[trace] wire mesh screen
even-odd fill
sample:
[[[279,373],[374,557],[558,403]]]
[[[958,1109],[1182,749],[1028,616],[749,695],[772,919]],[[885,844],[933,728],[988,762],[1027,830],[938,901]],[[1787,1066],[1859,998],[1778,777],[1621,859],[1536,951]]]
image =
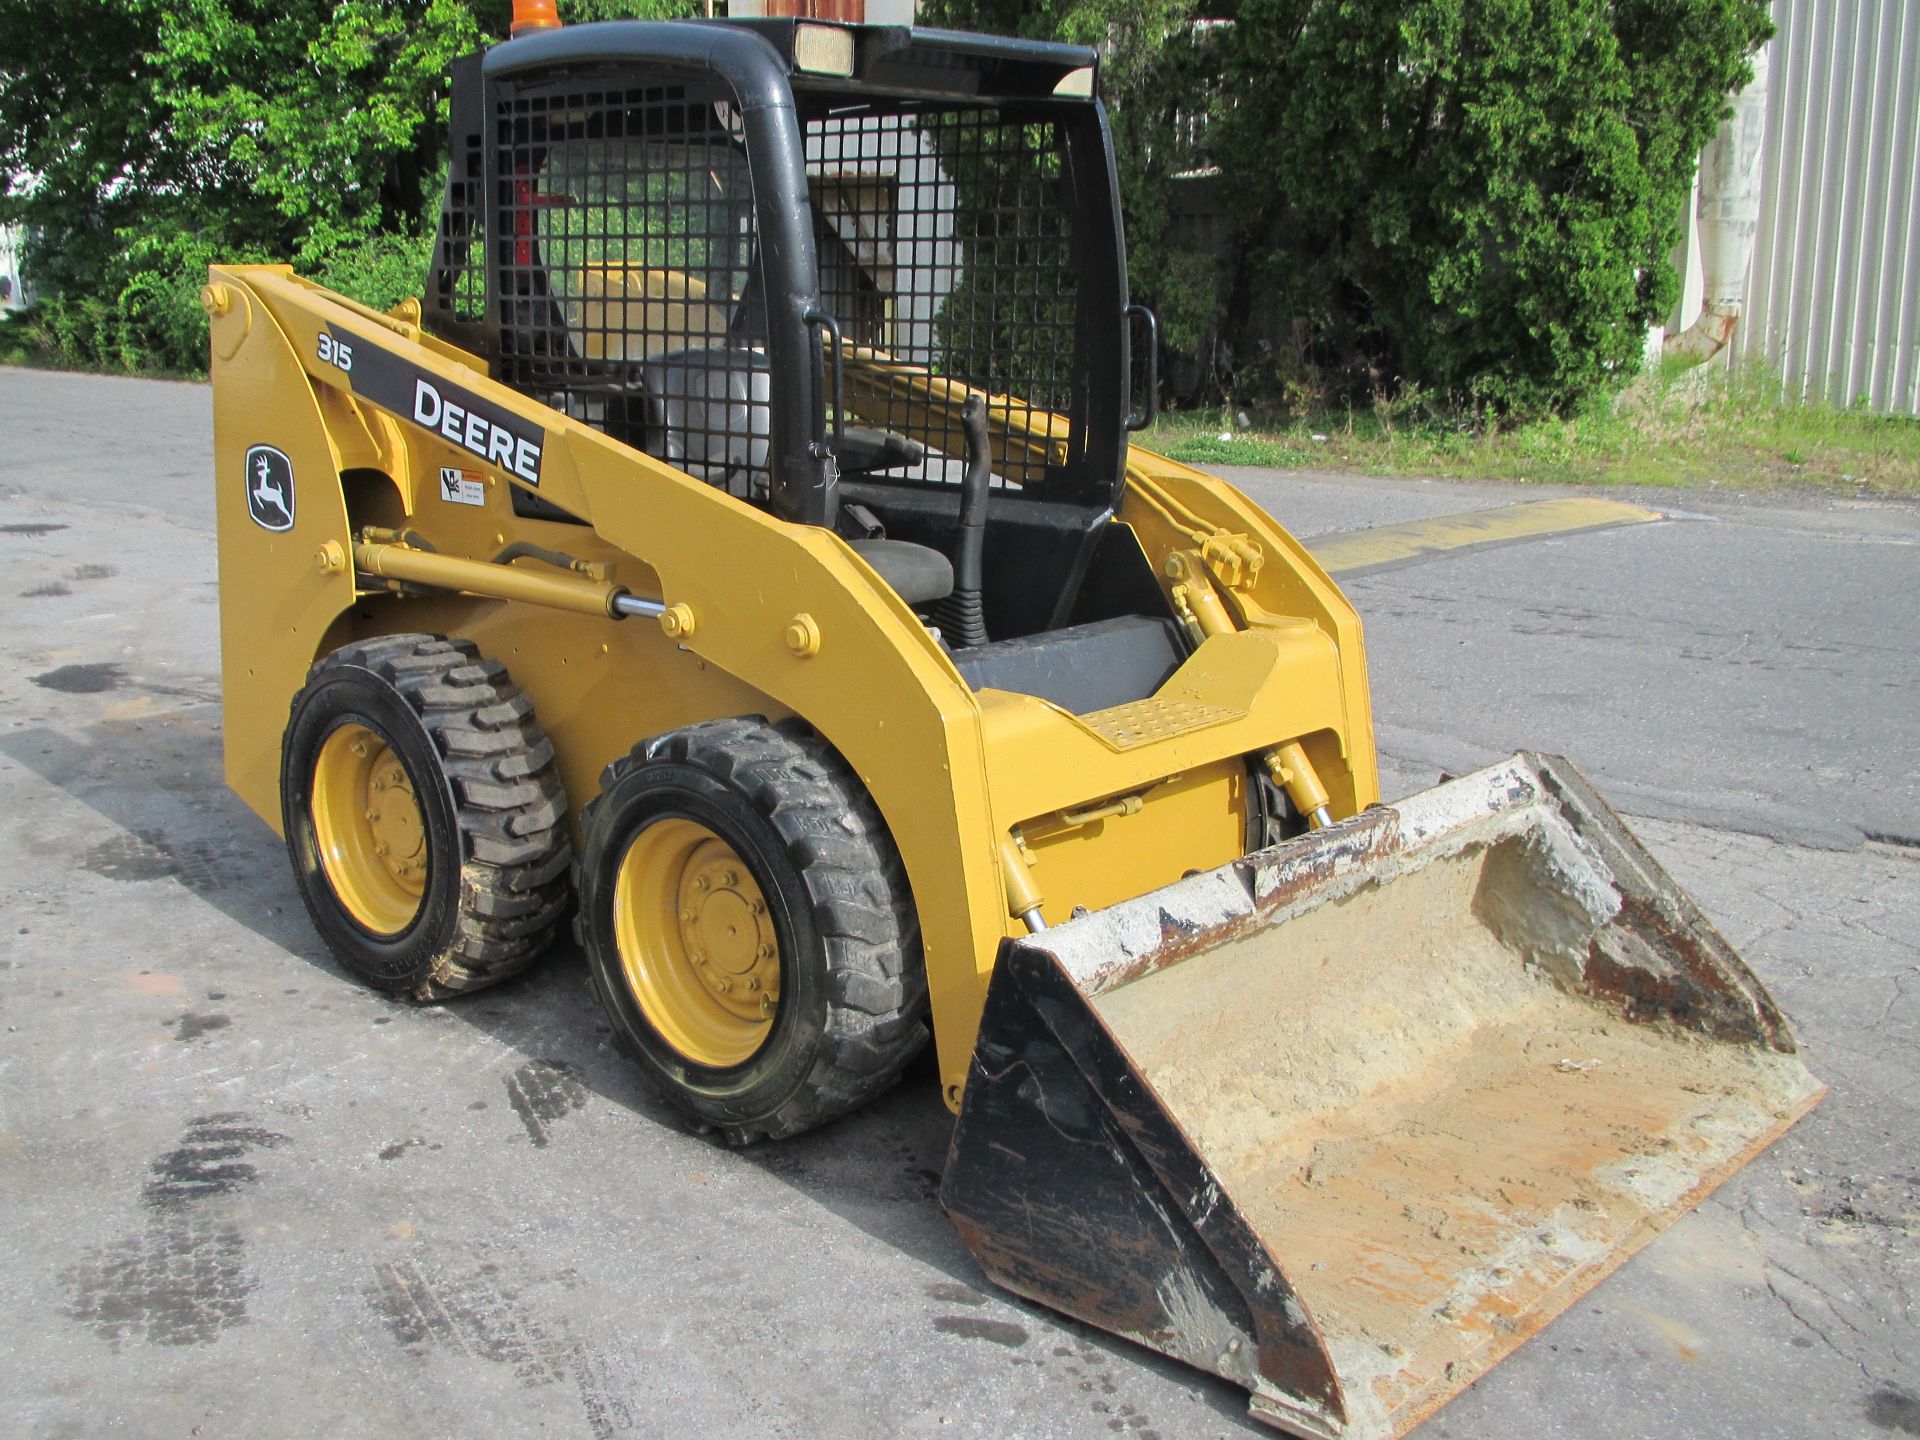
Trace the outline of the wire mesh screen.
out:
[[[768,499],[771,385],[751,179],[737,115],[724,97],[694,87],[578,82],[502,90],[495,113],[490,258],[504,380],[567,413],[757,504]],[[987,393],[998,481],[1029,485],[1070,464],[1083,449],[1084,367],[1076,353],[1078,296],[1064,126],[988,105],[810,101],[803,128],[821,304],[843,331],[847,422],[922,442],[926,462],[885,471],[895,480],[957,481],[966,450],[958,416],[970,389]],[[850,444],[841,466],[858,472],[862,455]],[[899,450],[867,446],[863,454],[898,460]]]
[[[728,103],[687,86],[605,87],[571,86],[513,92],[502,98],[497,116],[496,201],[499,218],[492,241],[504,379],[564,411],[742,498],[764,502],[767,493],[770,390],[757,272],[752,188],[736,115]]]
[[[1000,480],[1029,485],[1069,459],[1075,449],[1072,421],[1082,410],[1075,350],[1078,289],[1073,260],[1073,209],[1066,178],[1067,139],[1057,121],[1018,116],[996,107],[883,107],[857,104],[824,110],[805,119],[805,138],[822,304],[839,322],[850,351],[846,385],[850,420],[924,441],[932,453],[917,473],[894,471],[899,478],[954,479],[965,448],[956,420],[968,386],[986,391],[995,428],[1005,434],[993,466]]]
[[[454,327],[483,325],[486,318],[484,226],[481,212],[480,141],[476,135],[466,135],[464,145],[456,134],[438,230],[435,255],[430,274],[429,305],[442,321]]]

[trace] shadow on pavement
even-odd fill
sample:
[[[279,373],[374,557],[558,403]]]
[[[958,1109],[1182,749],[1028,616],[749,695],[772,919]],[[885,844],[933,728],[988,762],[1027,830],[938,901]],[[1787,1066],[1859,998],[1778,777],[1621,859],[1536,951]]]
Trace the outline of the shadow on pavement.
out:
[[[324,975],[327,981],[389,1008],[397,1025],[420,1017],[417,1007],[363,992],[327,952],[303,910],[280,838],[225,786],[217,703],[194,697],[197,703],[128,720],[98,720],[78,737],[44,725],[0,735],[0,751],[116,826],[121,834],[72,856],[74,866],[117,881],[174,880],[233,921]],[[1106,1354],[1117,1365],[1140,1365],[1193,1391],[1211,1411],[1253,1433],[1266,1433],[1247,1418],[1244,1397],[1236,1387],[994,1288],[976,1265],[939,1206],[938,1191],[953,1121],[942,1103],[931,1043],[892,1091],[859,1112],[811,1134],[741,1149],[710,1141],[733,1162],[752,1165],[881,1242],[948,1277],[951,1284],[928,1287],[940,1299],[988,1294],[1027,1314],[1035,1325]],[[633,1065],[613,1049],[610,1028],[590,988],[584,956],[568,938],[522,976],[440,1008],[531,1061],[572,1074],[589,1091],[658,1125],[685,1132],[688,1124],[647,1088]]]

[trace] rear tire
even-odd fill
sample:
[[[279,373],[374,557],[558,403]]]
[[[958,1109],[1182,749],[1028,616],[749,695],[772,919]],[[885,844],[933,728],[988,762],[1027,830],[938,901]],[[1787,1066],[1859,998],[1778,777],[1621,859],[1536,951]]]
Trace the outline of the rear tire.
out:
[[[877,809],[842,758],[802,725],[731,719],[690,726],[641,745],[603,774],[601,794],[585,810],[576,930],[618,1041],[661,1095],[703,1127],[720,1128],[733,1143],[798,1134],[854,1109],[884,1092],[926,1041],[926,984],[917,920],[901,861]]]
[[[318,661],[293,703],[282,749],[281,793],[286,837],[298,887],[318,930],[345,967],[372,987],[424,1004],[491,984],[523,970],[547,946],[569,900],[566,801],[549,743],[501,663],[483,659],[472,642],[407,633],[347,645]]]

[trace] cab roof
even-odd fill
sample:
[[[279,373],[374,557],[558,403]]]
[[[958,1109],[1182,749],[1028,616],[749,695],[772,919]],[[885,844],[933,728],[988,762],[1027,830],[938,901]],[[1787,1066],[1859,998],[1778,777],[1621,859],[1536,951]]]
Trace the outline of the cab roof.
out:
[[[718,72],[730,79],[744,107],[785,103],[781,83],[791,91],[823,90],[852,95],[1037,99],[1062,94],[1082,98],[1093,93],[1098,54],[1090,47],[916,27],[865,25],[785,18],[740,18],[707,20],[607,21],[536,31],[488,49],[483,66],[490,79],[540,72],[653,62]],[[797,57],[803,31],[833,30],[852,36],[852,74],[807,69]],[[1085,80],[1068,81],[1087,71]]]

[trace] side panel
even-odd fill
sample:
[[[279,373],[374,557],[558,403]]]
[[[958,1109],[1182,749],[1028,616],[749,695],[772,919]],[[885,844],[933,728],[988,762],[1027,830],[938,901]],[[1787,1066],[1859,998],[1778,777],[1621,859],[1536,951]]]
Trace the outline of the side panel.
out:
[[[331,622],[354,601],[351,566],[322,570],[317,557],[326,543],[348,546],[348,521],[339,478],[342,464],[317,405],[313,386],[281,327],[242,285],[224,285],[232,308],[212,320],[215,484],[221,625],[223,720],[227,782],[245,803],[279,832],[281,825],[278,776],[281,742],[290,700],[301,684]],[[276,498],[290,486],[286,508]]]
[[[416,328],[360,309],[278,267],[231,267],[222,274],[278,316],[314,384],[352,393],[400,421],[415,467],[416,520],[441,462],[473,471],[489,490],[519,484],[586,523],[566,528],[566,548],[587,559],[612,552],[619,582],[687,610],[695,624],[670,653],[695,676],[751,677],[751,689],[733,681],[669,698],[686,713],[712,703],[714,717],[742,713],[801,714],[846,757],[880,807],[905,861],[922,925],[943,1080],[956,1104],[1005,911],[989,807],[978,704],[910,610],[834,534],[782,521],[489,380],[469,359],[420,339]],[[645,736],[658,704],[648,698],[678,672],[586,662],[587,684],[577,679],[571,630],[544,614],[523,621],[508,608],[458,601],[445,611],[449,625],[489,646],[517,630],[532,667],[505,655],[548,723],[567,733],[567,707],[595,715],[588,751],[561,761],[573,803],[581,804],[597,790],[599,757],[620,734],[619,749]],[[486,560],[511,539],[561,530],[495,510],[501,529],[473,528],[448,552]],[[381,599],[355,624],[426,629],[430,601]],[[508,431],[540,447],[519,480],[490,460],[493,439]],[[466,420],[429,425],[420,413],[422,381],[461,401]],[[787,643],[788,628],[804,614],[820,638],[817,649],[797,654]],[[588,621],[606,626],[611,655],[647,622]],[[352,347],[351,369],[319,357],[321,335]],[[279,676],[281,713],[299,678]]]
[[[223,503],[245,507],[239,471],[252,444],[278,444],[298,479],[298,525],[270,535],[237,507],[221,519],[234,788],[273,819],[279,737],[287,706],[316,650],[360,632],[421,629],[468,635],[510,665],[554,737],[573,804],[592,798],[602,765],[640,738],[681,723],[743,713],[802,714],[848,761],[877,802],[902,853],[921,921],[946,1098],[957,1105],[998,945],[1011,926],[999,865],[1006,828],[1151,789],[1147,812],[1047,850],[1044,880],[1099,900],[1154,877],[1114,863],[1114,845],[1147,840],[1161,865],[1210,865],[1238,847],[1237,756],[1300,737],[1344,814],[1377,795],[1358,619],[1334,586],[1274,523],[1219,481],[1136,453],[1123,514],[1154,564],[1236,534],[1264,554],[1264,567],[1225,595],[1250,633],[1213,634],[1174,678],[1169,696],[1078,718],[1024,697],[973,693],[908,607],[833,533],[777,519],[491,380],[474,359],[272,266],[217,271],[236,304],[214,327]],[[347,571],[323,572],[314,555],[324,541],[347,544],[350,526],[402,517],[441,553],[484,561],[526,538],[606,569],[604,578],[674,607],[681,631],[673,641],[645,622],[567,616],[482,600],[377,594],[355,604]],[[583,522],[567,526],[515,516],[506,501],[518,486]],[[272,437],[245,429],[270,414]],[[480,505],[438,496],[448,484]]]
[[[1210,869],[1240,858],[1246,849],[1248,769],[1238,758],[1200,765],[1147,788],[1137,812],[1112,814],[1079,826],[1063,822],[1057,812],[1020,825],[1033,860],[1032,877],[1043,898],[1042,912],[1049,924],[1065,923],[1078,907],[1092,911],[1163,887],[1195,869]]]
[[[538,606],[461,596],[419,596],[364,599],[349,619],[354,636],[411,631],[456,634],[475,641],[484,655],[505,663],[514,682],[531,698],[541,727],[553,743],[568,801],[570,828],[578,843],[580,809],[597,794],[604,766],[627,754],[638,740],[713,718],[760,714],[775,722],[792,714],[789,708],[668,639],[656,624],[642,620],[618,622]]]

